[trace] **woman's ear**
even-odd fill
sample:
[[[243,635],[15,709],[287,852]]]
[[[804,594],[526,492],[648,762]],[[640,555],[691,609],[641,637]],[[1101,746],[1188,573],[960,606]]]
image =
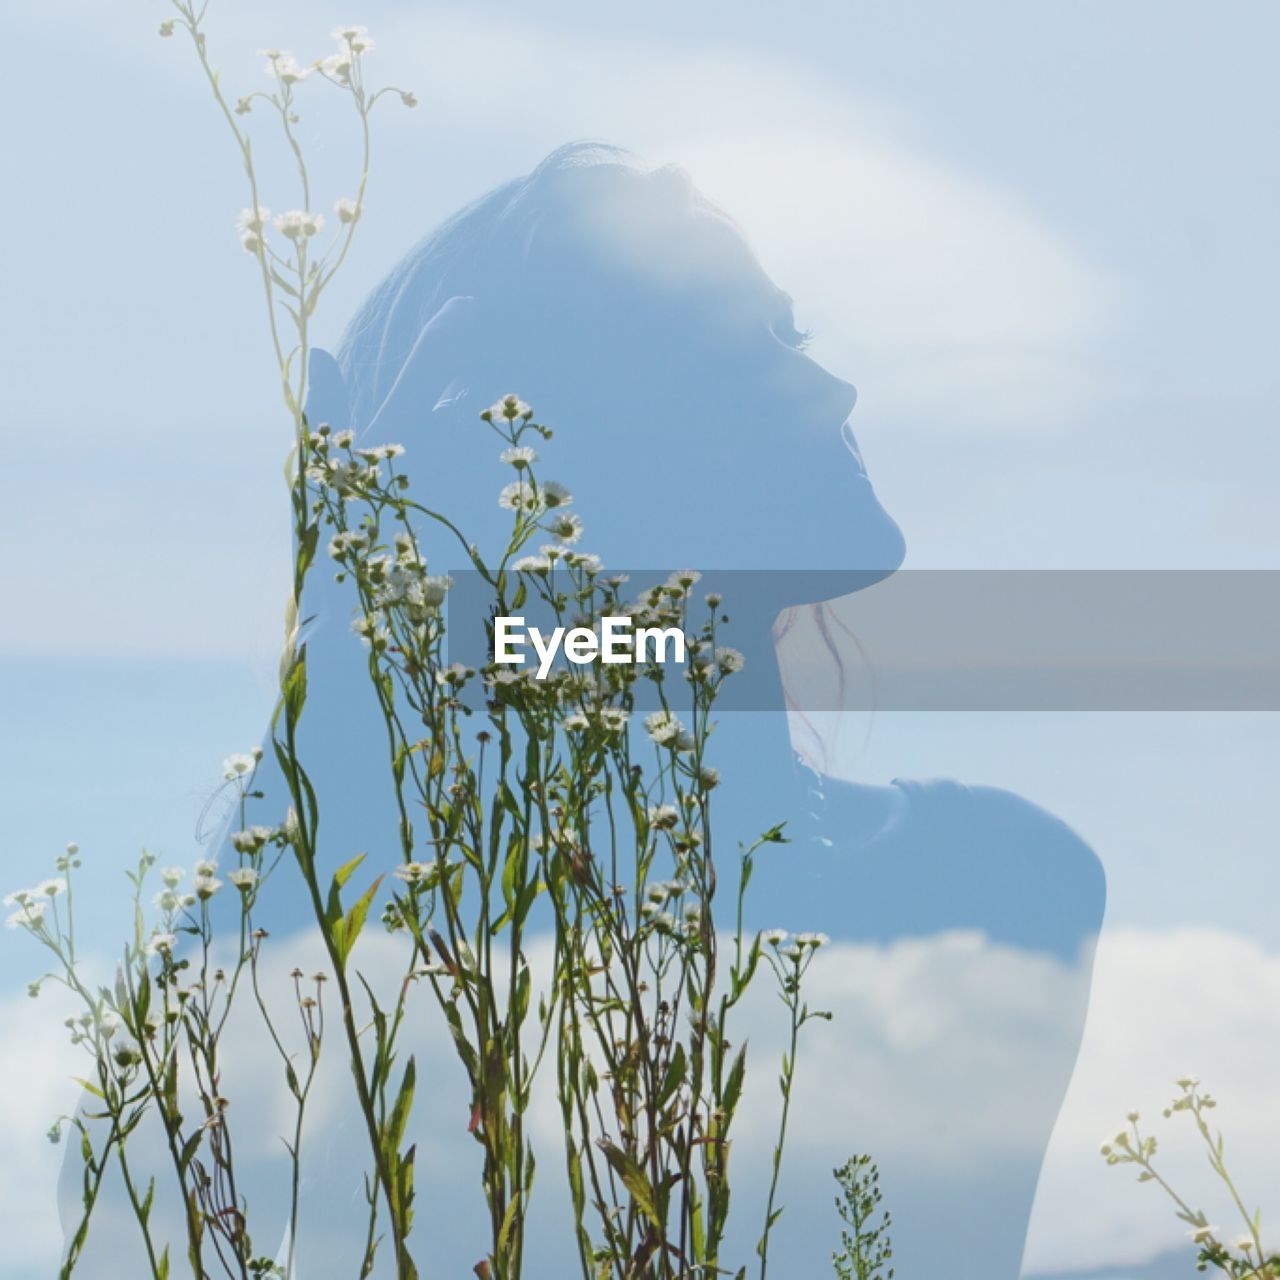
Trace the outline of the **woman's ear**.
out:
[[[350,426],[351,413],[345,383],[339,367],[332,355],[322,348],[311,348],[309,357],[305,411],[308,424],[314,428],[325,422],[338,431]]]
[[[468,296],[454,296],[443,305],[422,329],[389,390],[365,430],[375,438],[393,426],[397,429],[422,421],[437,408],[456,403],[467,394],[467,371],[471,366],[479,334],[478,319],[479,308],[475,298]]]

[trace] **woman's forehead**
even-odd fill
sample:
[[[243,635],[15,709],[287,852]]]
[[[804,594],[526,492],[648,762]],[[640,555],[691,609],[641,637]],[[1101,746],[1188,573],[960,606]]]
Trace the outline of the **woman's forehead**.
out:
[[[606,279],[620,275],[661,291],[671,302],[700,310],[709,306],[718,312],[727,307],[740,317],[772,323],[779,319],[789,321],[793,312],[792,298],[769,278],[737,223],[691,190],[675,199],[670,190],[653,192],[652,179],[643,179],[630,200],[617,193],[581,204],[556,239],[560,251],[583,259],[582,266]]]

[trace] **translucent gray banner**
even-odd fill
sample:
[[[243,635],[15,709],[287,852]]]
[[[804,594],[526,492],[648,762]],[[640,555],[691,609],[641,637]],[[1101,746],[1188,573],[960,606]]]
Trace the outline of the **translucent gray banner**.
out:
[[[1280,711],[1280,571],[900,571],[889,576],[840,570],[704,570],[687,603],[691,631],[707,617],[706,595],[721,596],[717,643],[734,646],[746,656],[745,670],[726,681],[718,706],[726,710],[822,710],[998,711]],[[456,573],[449,601],[450,657],[473,666],[487,660],[494,594],[475,572]],[[631,570],[619,592],[627,603],[668,578],[670,571]],[[546,606],[529,599],[519,610],[529,624],[549,629],[556,622]],[[636,684],[637,707],[655,704],[648,681]],[[667,687],[682,687],[680,668],[670,668]]]

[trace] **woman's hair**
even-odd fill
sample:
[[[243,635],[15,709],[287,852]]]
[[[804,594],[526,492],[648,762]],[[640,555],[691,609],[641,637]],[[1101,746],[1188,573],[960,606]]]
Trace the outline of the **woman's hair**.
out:
[[[729,216],[699,194],[684,172],[672,165],[650,168],[627,150],[596,142],[575,142],[554,150],[531,173],[500,186],[462,208],[417,244],[370,295],[344,332],[339,355],[354,424],[367,424],[397,378],[423,329],[447,302],[454,297],[494,298],[501,293],[519,293],[538,245],[549,233],[569,225],[594,196],[606,194],[613,208],[643,207],[651,210],[656,199],[668,218],[712,217],[739,231]]]
[[[417,244],[368,297],[347,328],[340,347],[339,360],[353,424],[360,428],[369,423],[399,376],[424,329],[451,298],[519,295],[540,243],[571,224],[589,199],[605,194],[614,213],[639,208],[641,218],[657,213],[662,220],[711,219],[735,231],[736,243],[746,243],[740,228],[728,214],[699,193],[682,169],[670,165],[652,169],[625,149],[596,142],[575,142],[554,150],[529,174],[502,185],[460,209]],[[862,653],[856,637],[823,603],[784,610],[773,633],[778,643],[805,618],[830,659],[842,699],[848,671],[836,632],[843,632]],[[809,766],[825,772],[830,743],[792,698],[783,669],[783,686],[796,749]]]

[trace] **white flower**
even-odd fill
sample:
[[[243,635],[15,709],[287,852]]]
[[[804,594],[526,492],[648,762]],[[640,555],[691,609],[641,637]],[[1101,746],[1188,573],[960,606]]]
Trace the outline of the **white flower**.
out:
[[[527,680],[528,672],[523,669],[515,669],[505,666],[493,671],[486,673],[486,679],[493,685],[510,685]]]
[[[153,956],[171,953],[178,939],[171,933],[155,933],[144,946],[144,953],[149,956]]]
[[[669,710],[660,710],[647,715],[643,724],[651,740],[661,745],[678,744],[681,738],[687,732],[679,719]]]
[[[230,837],[230,841],[234,849],[241,854],[254,854],[264,847],[276,834],[274,829],[266,826],[255,825],[244,830],[233,833]]]
[[[254,209],[244,208],[237,219],[237,229],[242,233],[262,233],[271,215],[269,208],[258,206]]]
[[[1218,1227],[1207,1224],[1196,1228],[1189,1233],[1193,1243],[1202,1244],[1210,1243],[1218,1230]]]
[[[798,946],[816,949],[829,943],[831,939],[825,933],[815,932],[806,932],[795,935],[795,941]]]
[[[789,933],[783,929],[772,929],[762,932],[761,937],[764,942],[775,947],[786,941]]]
[[[341,559],[349,552],[357,552],[369,545],[369,537],[354,530],[349,530],[340,534],[334,534],[333,538],[329,540],[329,554],[335,559]]]
[[[259,881],[258,871],[250,867],[240,867],[229,872],[227,878],[237,889],[244,890],[250,889]]]
[[[653,917],[653,924],[660,932],[670,932],[674,930],[676,923],[675,917],[669,912],[662,911],[657,913]]]
[[[168,867],[162,869],[159,873],[161,880],[167,888],[172,889],[178,885],[186,874],[185,869],[180,867]]]
[[[679,880],[671,881],[656,881],[649,884],[646,891],[648,898],[660,904],[685,892],[688,886]]]
[[[669,576],[665,584],[668,590],[679,592],[687,592],[689,588],[701,579],[701,572],[689,569],[682,569],[674,572]]]
[[[339,448],[350,448],[354,441],[355,436],[353,430],[348,428],[337,432],[333,435],[332,440],[334,445]]]
[[[193,875],[199,877],[208,877],[216,875],[218,867],[217,859],[200,859],[195,864],[193,870]]]
[[[236,753],[226,758],[223,763],[223,771],[228,780],[251,773],[261,758],[261,749],[254,749],[253,753]]]
[[[589,726],[589,722],[587,716],[580,712],[573,712],[564,718],[562,722],[563,728],[567,731],[579,731],[586,730]]]
[[[125,1068],[135,1065],[141,1061],[142,1055],[140,1047],[131,1041],[118,1044],[113,1051],[113,1057],[118,1066]]]
[[[720,647],[715,650],[715,659],[720,671],[726,675],[743,671],[745,664],[745,660],[741,652],[731,647]]]
[[[509,393],[480,415],[483,420],[488,421],[500,419],[512,422],[519,418],[530,418],[533,410],[515,394]]]
[[[208,900],[222,888],[222,882],[211,876],[198,876],[193,879],[193,890],[201,900]]]
[[[659,829],[669,829],[674,827],[679,819],[679,812],[674,806],[666,804],[651,806],[648,812],[649,821],[652,826]]]
[[[568,512],[560,512],[547,522],[546,529],[564,543],[570,545],[578,541],[583,533],[583,523],[581,519],[576,513]]]
[[[362,212],[361,207],[353,198],[343,197],[336,201],[334,208],[340,223],[345,224],[352,224],[358,220]]]
[[[157,909],[166,914],[171,914],[179,909],[183,904],[182,898],[171,889],[167,889],[154,896],[153,901]]]
[[[499,508],[530,513],[540,512],[544,506],[544,501],[540,494],[533,488],[532,484],[522,478],[505,485],[498,495]]]
[[[402,864],[395,871],[396,877],[411,885],[422,884],[435,869],[433,864],[414,861]]]
[[[569,563],[578,566],[589,576],[594,576],[601,572],[603,565],[600,557],[594,554],[570,553],[566,557]]]
[[[601,708],[598,714],[599,721],[604,729],[609,732],[618,732],[625,728],[630,715],[624,708],[610,706]]]
[[[46,912],[46,903],[37,901],[29,901],[23,904],[6,919],[6,927],[13,929],[20,927],[33,927],[39,924]]]
[[[460,686],[475,674],[474,669],[459,662],[453,662],[446,667],[436,671],[435,676],[436,682],[441,685]]]
[[[798,945],[793,945],[780,949],[779,954],[784,959],[794,962],[799,961],[804,953]]]
[[[273,218],[273,225],[287,238],[296,242],[315,235],[323,228],[325,221],[323,215],[301,210],[290,210]]]
[[[353,57],[349,50],[344,49],[321,60],[316,65],[323,75],[341,82],[349,80],[353,64]]]
[[[546,481],[539,487],[542,498],[547,508],[554,508],[569,505],[572,501],[572,495],[566,487],[554,481]]]
[[[4,907],[25,906],[37,896],[38,890],[21,889],[6,895],[3,900]]]
[[[516,446],[504,450],[499,456],[499,460],[518,469],[522,469],[537,462],[537,453],[533,448],[526,446]]]
[[[280,81],[286,85],[292,85],[305,80],[310,73],[311,68],[305,68],[298,63],[292,54],[286,53],[282,53],[270,58],[265,68],[267,74],[278,77]]]
[[[421,582],[422,604],[428,608],[438,607],[443,602],[448,591],[454,583],[450,575],[428,575]]]
[[[512,567],[514,572],[545,573],[551,569],[551,563],[548,557],[544,555],[527,555],[519,558],[513,562]]]

